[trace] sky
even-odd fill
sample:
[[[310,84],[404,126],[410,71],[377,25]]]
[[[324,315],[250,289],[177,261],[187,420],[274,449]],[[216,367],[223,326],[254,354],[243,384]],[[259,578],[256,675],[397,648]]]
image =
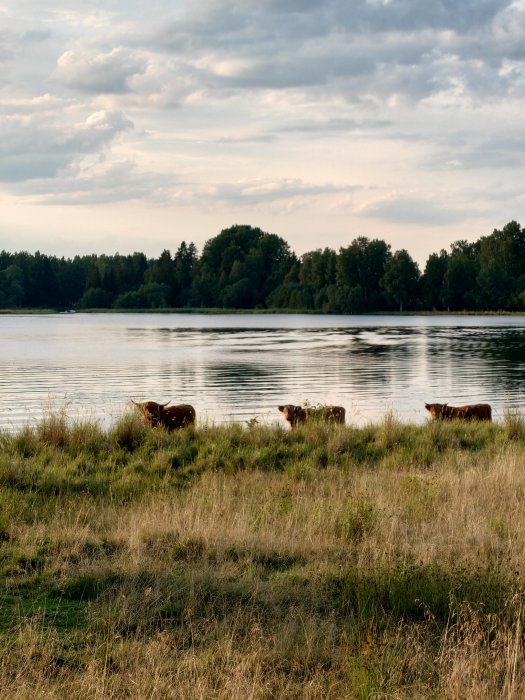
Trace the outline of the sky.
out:
[[[192,240],[201,251],[204,242],[232,224],[249,224],[283,237],[297,254],[327,246],[337,250],[359,236],[384,239],[396,250],[405,247],[423,268],[427,257],[459,239],[476,240],[515,219],[525,226],[525,0],[139,0],[110,0],[95,3],[82,0],[0,0],[0,248],[61,255],[143,251],[150,257]]]

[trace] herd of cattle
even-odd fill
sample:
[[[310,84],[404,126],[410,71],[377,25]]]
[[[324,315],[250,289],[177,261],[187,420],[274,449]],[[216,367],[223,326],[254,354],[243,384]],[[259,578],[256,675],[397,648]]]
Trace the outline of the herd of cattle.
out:
[[[194,407],[188,404],[168,405],[169,403],[162,404],[152,401],[137,403],[132,399],[132,403],[138,407],[142,413],[146,425],[153,427],[160,425],[170,431],[183,428],[195,422],[196,414]],[[292,427],[303,424],[311,417],[317,417],[328,422],[344,424],[346,412],[343,406],[323,406],[319,408],[306,408],[290,404],[277,406],[287,423]],[[449,420],[454,419],[467,420],[492,421],[492,412],[490,404],[474,404],[457,407],[437,403],[429,404],[425,403],[425,408],[434,419]]]

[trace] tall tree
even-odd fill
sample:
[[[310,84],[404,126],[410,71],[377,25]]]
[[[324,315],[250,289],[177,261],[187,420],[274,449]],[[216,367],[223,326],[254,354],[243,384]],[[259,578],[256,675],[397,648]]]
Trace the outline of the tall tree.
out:
[[[371,240],[365,237],[359,237],[352,242],[350,246],[340,249],[337,261],[336,284],[338,289],[334,295],[338,298],[347,300],[346,307],[338,310],[351,312],[372,311],[384,307],[384,296],[379,282],[384,275],[387,263],[391,256],[390,247],[386,242],[378,239]],[[351,299],[353,308],[349,308],[348,303]]]
[[[304,301],[303,292],[303,287],[299,281],[299,277],[301,266],[299,261],[295,260],[281,283],[268,295],[267,302],[268,308],[292,309],[297,310],[304,310],[308,308]]]
[[[169,290],[166,299],[166,305],[173,306],[179,290],[176,277],[175,268],[175,264],[172,259],[170,250],[164,249],[158,259],[150,261],[148,268],[144,271],[144,281],[146,285],[151,284],[158,284],[163,285]]]
[[[17,265],[11,264],[0,271],[0,307],[5,308],[20,308],[24,299],[24,278],[22,270]]]
[[[479,266],[476,244],[470,244],[466,241],[461,240],[452,244],[443,281],[442,296],[444,307],[448,310],[464,310],[480,308],[480,296],[477,281]]]
[[[192,298],[192,287],[194,279],[197,273],[199,261],[195,244],[191,243],[189,245],[183,240],[177,250],[174,257],[175,279],[175,285],[174,289],[175,299],[175,305],[181,307],[187,306],[188,304],[199,305],[199,302]]]
[[[416,298],[420,274],[418,266],[404,248],[395,252],[386,265],[385,273],[380,282],[381,286],[384,290],[388,300],[399,305],[400,312],[414,304]]]
[[[56,263],[56,274],[62,294],[61,305],[65,307],[70,308],[76,304],[81,297],[84,291],[86,282],[86,268],[82,260],[78,255],[73,260],[62,257]]]
[[[448,255],[445,250],[441,250],[439,254],[434,253],[430,255],[426,263],[425,270],[421,279],[421,299],[423,308],[427,310],[438,310],[443,308],[442,295],[443,287],[443,283],[448,263]]]
[[[281,282],[294,259],[286,242],[274,234],[265,233],[261,229],[243,225],[226,229],[205,244],[192,292],[200,297],[202,305],[241,308],[247,308],[248,299],[253,307],[263,307],[268,296]]]
[[[28,307],[41,308],[49,307],[53,308],[61,305],[61,292],[52,261],[48,256],[37,251],[30,261],[25,282],[25,302]]]
[[[323,250],[319,249],[304,254],[301,259],[299,279],[301,285],[303,298],[303,306],[306,308],[312,308],[318,310],[322,310],[326,308],[328,303],[328,290],[336,281],[337,253],[328,247]]]
[[[480,238],[478,255],[479,267],[477,281],[480,291],[480,305],[485,308],[498,309],[508,309],[516,306],[516,296],[521,290],[521,283],[520,279],[525,273],[525,230],[522,230],[517,222],[512,221],[501,230],[496,230],[489,236]]]

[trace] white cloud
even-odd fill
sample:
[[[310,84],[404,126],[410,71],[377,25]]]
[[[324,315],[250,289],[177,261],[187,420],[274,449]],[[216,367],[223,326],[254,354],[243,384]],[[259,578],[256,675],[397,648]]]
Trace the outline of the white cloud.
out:
[[[436,0],[427,4],[418,0],[230,0],[154,0],[146,5],[138,0],[112,0],[101,9],[59,0],[50,7],[33,0],[4,0],[0,36],[0,193],[20,198],[29,229],[34,201],[58,207],[72,204],[89,206],[94,226],[106,226],[102,206],[133,201],[135,216],[141,206],[170,211],[171,221],[178,221],[183,208],[188,239],[205,209],[208,216],[265,216],[278,233],[281,215],[288,230],[305,231],[317,220],[341,237],[345,230],[380,236],[418,226],[455,227],[490,219],[489,229],[505,223],[495,217],[519,218],[524,199],[510,195],[502,183],[521,181],[524,163],[522,107],[525,90],[525,0]],[[128,207],[121,208],[123,221],[130,216]],[[471,198],[474,183],[480,195]]]
[[[427,196],[410,196],[393,194],[370,202],[356,209],[356,213],[360,216],[374,218],[387,222],[412,225],[447,226],[461,222],[469,216],[468,208],[462,209],[448,200],[436,201]]]
[[[128,82],[135,75],[144,73],[148,63],[135,52],[121,48],[115,48],[103,53],[97,53],[85,48],[78,48],[65,51],[59,58],[57,64],[56,79],[65,85],[74,89],[91,93],[127,93],[130,89]]]
[[[36,178],[50,178],[58,176],[59,172],[83,155],[101,153],[118,136],[134,126],[122,113],[101,111],[89,115],[85,120],[74,123],[64,122],[59,111],[60,103],[45,97],[22,102],[23,110],[18,113],[0,113],[0,181],[15,182]]]
[[[18,192],[29,201],[38,204],[59,205],[95,205],[146,200],[165,205],[169,198],[166,189],[170,179],[155,173],[139,172],[132,161],[104,160],[92,160],[88,158],[76,163],[75,167],[67,170],[62,177],[51,183],[38,179],[25,182]]]
[[[256,179],[258,180],[243,181],[212,186],[205,190],[199,191],[196,195],[197,197],[240,206],[248,206],[265,202],[271,203],[281,200],[290,200],[298,197],[311,199],[325,195],[344,192],[352,191],[356,188],[346,185],[322,184],[309,183],[299,179]]]

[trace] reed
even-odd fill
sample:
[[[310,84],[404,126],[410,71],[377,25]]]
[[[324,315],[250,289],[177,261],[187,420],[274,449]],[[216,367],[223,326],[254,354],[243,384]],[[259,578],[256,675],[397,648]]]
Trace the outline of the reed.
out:
[[[0,440],[0,698],[379,698],[522,698],[525,692],[523,645],[523,592],[525,588],[525,436],[519,414],[499,424],[429,423],[419,426],[400,423],[393,415],[363,428],[315,423],[292,430],[258,425],[203,426],[174,433],[147,429],[129,413],[107,431],[95,423],[74,423],[62,412]]]

